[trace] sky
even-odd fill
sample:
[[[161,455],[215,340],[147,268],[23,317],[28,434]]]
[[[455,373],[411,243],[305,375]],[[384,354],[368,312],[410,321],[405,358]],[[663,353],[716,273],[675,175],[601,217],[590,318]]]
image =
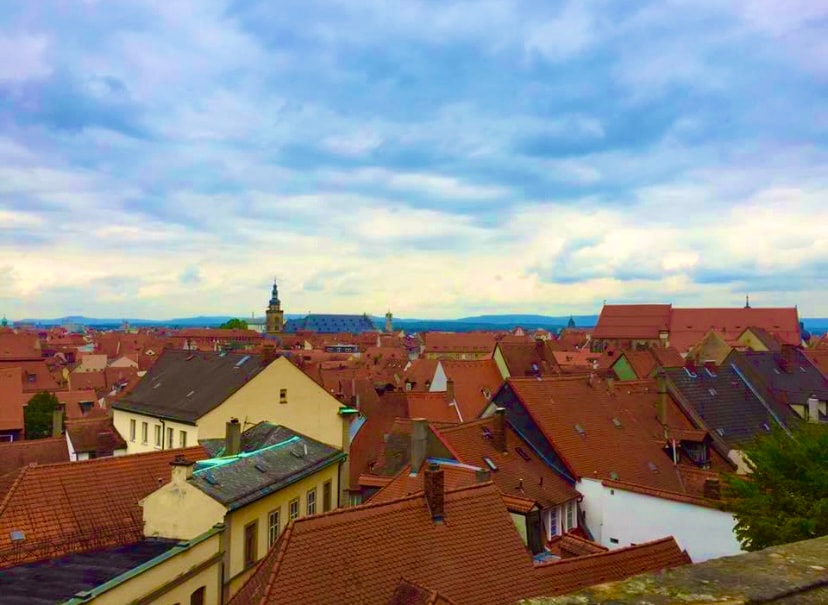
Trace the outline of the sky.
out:
[[[606,302],[669,302],[683,306],[742,306],[748,293],[754,306],[798,306],[802,317],[828,316],[828,4],[823,0],[489,1],[403,0],[86,0],[0,1],[0,314],[12,318],[65,316],[168,318],[198,315],[262,315],[276,275],[285,312],[376,313],[391,309],[397,317],[442,318],[495,313],[594,314]]]

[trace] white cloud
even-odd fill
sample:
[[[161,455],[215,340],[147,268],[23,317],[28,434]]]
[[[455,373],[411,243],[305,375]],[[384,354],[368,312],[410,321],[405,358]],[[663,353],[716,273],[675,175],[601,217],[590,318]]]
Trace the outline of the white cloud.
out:
[[[48,77],[52,72],[52,68],[48,61],[46,56],[49,46],[48,38],[43,35],[34,35],[22,33],[16,34],[0,33],[0,83],[5,82],[17,83],[29,80],[38,80]]]
[[[558,17],[539,24],[531,29],[524,46],[529,55],[537,54],[548,61],[555,62],[566,60],[583,52],[593,43],[596,34],[592,15],[587,7],[580,2],[569,2]]]

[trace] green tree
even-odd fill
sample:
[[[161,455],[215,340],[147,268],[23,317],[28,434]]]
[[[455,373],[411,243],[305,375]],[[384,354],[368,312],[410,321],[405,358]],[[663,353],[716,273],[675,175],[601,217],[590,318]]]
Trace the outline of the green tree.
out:
[[[747,476],[730,476],[727,480],[727,496],[737,522],[735,532],[745,550],[758,550],[774,545],[828,535],[828,426],[816,424],[804,424],[790,436],[778,429],[745,447],[744,452],[751,474]]]
[[[24,410],[24,415],[25,435],[26,439],[38,439],[52,436],[53,411],[59,407],[59,400],[52,394],[44,391],[36,394],[29,401]]]
[[[241,329],[245,330],[248,329],[248,325],[246,321],[238,318],[234,318],[220,325],[219,328],[224,329]]]

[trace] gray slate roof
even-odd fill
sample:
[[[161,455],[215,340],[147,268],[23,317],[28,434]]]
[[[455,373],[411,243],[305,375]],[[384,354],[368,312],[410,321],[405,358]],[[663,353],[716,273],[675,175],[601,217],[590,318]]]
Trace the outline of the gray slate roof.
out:
[[[231,509],[236,509],[281,489],[286,486],[345,458],[343,452],[285,427],[263,422],[245,431],[242,436],[242,454],[231,458],[215,458],[197,463],[192,482],[202,491]],[[202,445],[211,453],[221,453],[224,445],[223,440],[202,440]]]
[[[684,368],[665,369],[668,378],[678,391],[680,405],[682,399],[688,403],[697,416],[701,418],[709,431],[717,435],[730,447],[736,450],[759,435],[768,433],[773,426],[777,425],[774,416],[739,376],[735,370],[727,365],[715,369],[712,376],[702,367],[695,368],[695,378]]]
[[[813,396],[822,401],[828,401],[828,379],[798,349],[788,350],[788,358],[782,352],[743,352],[735,351],[729,355],[725,362],[735,365],[749,383],[757,389],[764,398],[771,399],[781,407],[796,404],[805,405],[809,397]]]
[[[165,350],[149,371],[125,398],[113,404],[114,408],[190,423],[194,423],[199,418],[218,406],[265,368],[261,356],[242,353],[201,352],[181,350]]]
[[[292,333],[300,331],[308,331],[318,333],[358,333],[377,331],[376,327],[368,315],[314,314],[310,314],[303,318],[287,320],[283,332]]]

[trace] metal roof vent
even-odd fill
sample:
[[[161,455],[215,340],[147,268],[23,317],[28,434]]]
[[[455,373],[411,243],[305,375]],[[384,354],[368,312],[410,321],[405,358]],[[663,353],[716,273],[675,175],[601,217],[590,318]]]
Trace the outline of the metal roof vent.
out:
[[[25,535],[24,531],[20,530],[14,530],[10,532],[10,538],[12,542],[21,542],[25,540]]]

